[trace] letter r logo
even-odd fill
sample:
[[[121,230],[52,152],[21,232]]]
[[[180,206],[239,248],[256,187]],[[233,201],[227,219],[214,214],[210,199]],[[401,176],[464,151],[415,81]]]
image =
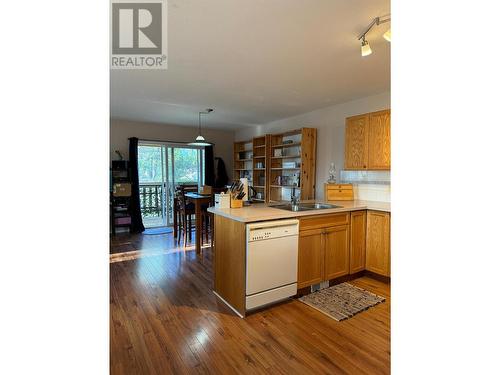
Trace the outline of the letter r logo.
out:
[[[162,3],[112,3],[112,53],[129,55],[136,54],[161,54],[162,40]]]

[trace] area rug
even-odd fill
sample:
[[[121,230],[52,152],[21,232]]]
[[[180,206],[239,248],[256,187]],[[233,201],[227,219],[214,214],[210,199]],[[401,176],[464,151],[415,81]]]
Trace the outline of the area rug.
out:
[[[347,319],[380,303],[385,301],[385,298],[377,295],[348,283],[342,283],[310,294],[299,298],[299,301],[308,305],[329,316],[337,321],[341,321]]]
[[[160,227],[156,228],[148,228],[142,233],[146,235],[150,235],[167,234],[173,232],[173,228],[171,227]]]

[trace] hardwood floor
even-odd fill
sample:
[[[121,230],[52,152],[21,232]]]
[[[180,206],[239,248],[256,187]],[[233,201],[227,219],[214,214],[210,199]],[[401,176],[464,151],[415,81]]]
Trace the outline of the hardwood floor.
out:
[[[212,293],[212,250],[206,247],[198,258],[193,250],[184,251],[166,238],[172,234],[155,236],[151,239],[141,239],[140,235],[132,236],[129,241],[134,251],[143,251],[143,255],[130,260],[116,260],[110,264],[110,338],[110,374],[314,374],[390,374],[390,285],[365,277],[354,280],[353,284],[387,297],[385,302],[342,322],[337,322],[304,304],[293,300],[251,314],[245,319],[239,318]],[[123,246],[123,242],[114,239],[111,246]],[[151,246],[138,249],[142,244]]]

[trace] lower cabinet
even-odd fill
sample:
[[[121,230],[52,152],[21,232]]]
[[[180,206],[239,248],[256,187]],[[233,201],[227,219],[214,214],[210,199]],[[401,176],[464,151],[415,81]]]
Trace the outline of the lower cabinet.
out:
[[[299,233],[298,276],[298,289],[302,288],[345,275],[349,273],[349,213],[342,213],[342,214],[319,216],[315,218],[309,218],[301,219],[301,229]]]
[[[390,276],[390,213],[367,210],[349,212],[330,215],[321,215],[300,219],[298,262],[298,288],[304,288],[325,281],[366,270],[385,276]]]
[[[323,229],[315,229],[311,230],[299,231],[298,271],[298,289],[319,283],[323,280],[323,270],[324,246]]]
[[[390,276],[390,214],[385,212],[375,211],[368,210],[367,215],[366,252],[366,270],[385,276]]]
[[[349,274],[349,225],[343,225],[341,226],[329,227],[325,229],[324,235],[325,243],[325,257],[324,280],[328,280]]]
[[[366,248],[366,218],[367,214],[365,210],[361,211],[355,211],[351,212],[350,242],[350,268],[349,273],[352,274],[365,270]]]

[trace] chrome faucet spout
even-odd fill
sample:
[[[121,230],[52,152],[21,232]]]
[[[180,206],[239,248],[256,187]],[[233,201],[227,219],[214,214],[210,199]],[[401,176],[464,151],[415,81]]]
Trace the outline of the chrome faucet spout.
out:
[[[295,186],[292,187],[291,198],[291,203],[293,206],[297,206],[299,202],[299,198],[295,196]]]

